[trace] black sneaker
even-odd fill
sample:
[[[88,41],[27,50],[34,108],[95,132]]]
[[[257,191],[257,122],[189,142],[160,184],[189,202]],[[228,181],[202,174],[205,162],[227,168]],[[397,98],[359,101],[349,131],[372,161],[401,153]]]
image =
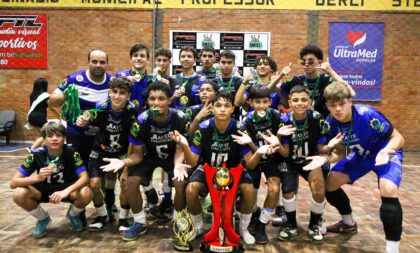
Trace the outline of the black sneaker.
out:
[[[169,221],[169,217],[168,217],[164,214],[160,212],[159,208],[156,206],[149,208],[149,214],[153,216],[160,222],[164,222]]]
[[[327,227],[327,232],[336,233],[348,233],[353,234],[357,233],[357,223],[352,224],[354,225],[349,225],[345,224],[341,219],[340,221],[334,224]]]
[[[266,224],[265,224],[258,220],[256,224],[255,225],[255,235],[254,235],[256,243],[260,244],[264,244],[268,243],[268,238],[267,236],[265,226],[266,228]]]
[[[158,207],[161,213],[171,214],[173,211],[174,206],[172,200],[170,199],[166,199],[164,198],[161,202]]]
[[[97,216],[93,222],[88,226],[88,230],[94,232],[99,231],[107,224],[108,220],[108,216]]]
[[[125,233],[125,231],[129,230],[130,226],[129,221],[128,223],[128,219],[119,219],[119,228],[118,228],[120,233],[123,234]]]
[[[287,220],[287,215],[286,217],[285,211],[283,206],[277,206],[275,209],[275,213],[277,217],[274,217],[272,220],[272,225],[275,226],[281,226],[285,224],[286,224]]]

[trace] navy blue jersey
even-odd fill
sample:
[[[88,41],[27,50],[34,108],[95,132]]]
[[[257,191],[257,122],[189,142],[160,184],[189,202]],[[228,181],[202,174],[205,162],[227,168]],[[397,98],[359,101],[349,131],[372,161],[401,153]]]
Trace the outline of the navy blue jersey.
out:
[[[284,82],[281,86],[281,91],[286,97],[289,95],[292,88],[298,85],[306,86],[311,92],[311,97],[313,102],[314,110],[319,112],[325,118],[329,113],[327,108],[325,99],[323,95],[325,88],[335,80],[326,74],[320,73],[317,78],[313,79],[308,79],[304,74],[302,75],[294,76]]]
[[[296,120],[296,125],[293,123],[292,112],[288,112],[286,115],[282,116],[285,125],[292,125],[297,128],[296,132],[290,136],[283,136],[281,139],[282,144],[289,144],[290,151],[289,155],[289,159],[296,163],[301,164],[306,164],[310,162],[306,160],[306,156],[312,156],[318,154],[317,144],[327,144],[327,139],[324,134],[322,127],[324,121],[321,115],[317,111],[308,110],[307,113],[306,119],[302,120]],[[298,137],[299,133],[302,137],[301,143],[299,143]],[[306,128],[302,128],[307,121]],[[298,129],[302,129],[301,131]]]
[[[240,86],[243,81],[243,79],[242,77],[234,76],[227,78],[223,78],[220,76],[219,76],[212,80],[218,85],[219,89],[219,91],[225,91],[230,92],[234,99],[236,93]]]
[[[71,183],[78,180],[81,173],[87,170],[83,162],[79,153],[71,146],[64,144],[62,153],[57,159],[49,157],[48,152],[47,146],[43,146],[42,148],[34,150],[31,154],[29,154],[23,163],[18,170],[24,176],[28,177],[35,172],[39,174],[40,169],[46,167],[52,162],[56,165],[56,169],[53,172],[50,177],[46,178],[42,183],[55,184]]]
[[[268,131],[275,135],[280,127],[284,125],[283,121],[282,121],[280,113],[276,110],[269,108],[266,112],[266,116],[262,118],[256,115],[255,116],[255,111],[248,113],[246,117],[242,123],[246,134],[250,136],[256,146],[259,147],[267,144],[263,138],[262,139],[262,134],[268,135]],[[260,162],[266,162],[269,160],[280,160],[281,158],[280,154],[276,152],[275,154],[269,156],[263,155]]]
[[[216,77],[218,73],[218,69],[214,68],[212,70],[208,70],[202,69],[196,72],[199,75],[206,77],[207,80],[212,80]]]
[[[169,132],[176,130],[186,137],[189,130],[189,122],[186,115],[181,111],[170,108],[168,119],[163,123],[159,123],[155,121],[148,111],[141,113],[134,122],[131,127],[129,139],[129,142],[135,145],[142,145],[145,149],[145,159],[164,160],[164,161],[173,162],[176,149],[176,144],[169,136]]]
[[[216,128],[214,118],[211,118],[201,123],[194,134],[190,147],[192,152],[200,156],[198,163],[203,164],[207,163],[214,167],[221,167],[225,161],[226,163],[226,167],[231,168],[236,167],[241,161],[244,155],[245,155],[251,151],[247,146],[240,145],[233,141],[232,134],[238,134],[238,129],[241,129],[241,124],[233,119],[232,118],[229,125],[224,133],[220,133]]]
[[[141,110],[143,110],[145,106],[146,102],[147,95],[146,93],[148,85],[154,81],[151,75],[143,75],[139,80],[135,80],[133,83],[133,88],[132,86],[130,101],[131,101]],[[128,70],[123,70],[116,73],[116,77],[121,77],[132,76],[136,75],[133,73],[131,69],[126,69]]]
[[[111,77],[111,75],[107,73],[104,76],[104,81],[101,83],[97,83],[89,79],[88,74],[88,70],[82,70],[68,76],[59,86],[54,92],[56,94],[61,94],[70,84],[74,84],[77,86],[79,93],[79,98],[80,108],[81,112],[91,109],[95,108],[97,103],[106,101],[108,97],[109,89],[109,84]],[[67,122],[67,132],[80,135],[95,135],[97,130],[93,129],[85,128],[80,128],[70,122]]]
[[[182,111],[185,112],[189,106],[195,105],[200,103],[199,96],[199,90],[202,83],[206,80],[204,76],[197,75],[196,73],[189,77],[184,77],[183,73],[179,73],[174,77],[172,77],[173,81],[171,83],[172,93],[176,90],[182,87],[185,89],[185,93],[180,97],[176,99],[173,103],[173,107]]]
[[[358,155],[365,156],[378,153],[380,150],[386,146],[394,129],[391,123],[383,114],[373,107],[367,105],[358,104],[353,105],[351,122],[345,123],[341,123],[330,115],[326,119],[323,125],[324,131],[329,139],[334,138],[339,132],[344,133],[344,137],[341,143],[349,148]]]
[[[197,104],[199,105],[190,106],[185,112],[187,116],[191,124],[192,122],[200,112],[203,108],[203,104]],[[209,119],[209,118],[213,117],[213,113],[210,113],[208,116],[201,120],[202,121]]]
[[[127,153],[128,147],[128,137],[131,124],[137,116],[137,107],[129,101],[123,111],[117,112],[112,111],[111,100],[97,105],[98,110],[91,110],[89,120],[90,124],[99,128],[100,129],[98,133],[95,137],[93,148],[93,150],[105,157],[119,157],[119,156]]]

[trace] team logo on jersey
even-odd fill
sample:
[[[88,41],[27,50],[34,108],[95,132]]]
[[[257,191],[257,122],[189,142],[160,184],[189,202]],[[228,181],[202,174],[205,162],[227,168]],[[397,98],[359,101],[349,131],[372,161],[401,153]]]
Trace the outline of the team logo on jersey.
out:
[[[322,133],[324,134],[328,132],[329,132],[330,128],[330,126],[329,122],[324,120],[325,119],[321,119],[320,121],[320,125]]]
[[[76,76],[76,80],[79,82],[82,82],[84,80],[83,76],[79,74],[79,75]]]
[[[132,136],[137,137],[140,131],[140,124],[139,126],[138,122],[134,122],[131,127],[130,132]]]
[[[24,160],[23,165],[25,168],[30,168],[31,164],[33,163],[34,157],[32,153]]]
[[[185,112],[189,119],[191,119],[192,115],[192,111],[191,108],[188,108],[188,110],[187,108]]]
[[[372,118],[370,121],[370,127],[375,130],[379,130],[381,126],[381,124],[378,118]]]
[[[202,140],[202,138],[201,131],[197,130],[196,130],[194,134],[193,141],[194,144],[197,145],[197,146],[201,144]]]
[[[78,154],[80,153],[76,151],[75,153],[74,151],[73,159],[74,157],[74,161],[76,165],[76,166],[80,166],[83,165],[83,161],[80,154]]]
[[[187,105],[189,100],[187,96],[185,96],[185,95],[180,98],[180,103],[184,105]]]
[[[185,133],[188,133],[189,132],[190,124],[190,123],[187,119],[185,126],[185,130],[184,128]]]

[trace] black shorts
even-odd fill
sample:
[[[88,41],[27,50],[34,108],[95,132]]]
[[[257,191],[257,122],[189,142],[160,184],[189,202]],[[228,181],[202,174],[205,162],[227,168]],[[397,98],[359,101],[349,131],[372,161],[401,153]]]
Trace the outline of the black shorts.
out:
[[[292,163],[291,165],[295,171],[307,181],[308,181],[309,175],[311,171],[307,171],[303,170],[303,167],[307,164],[302,164]],[[324,177],[325,180],[327,176],[328,175],[330,167],[330,166],[329,162],[321,167],[322,168],[322,172]]]
[[[261,177],[261,173],[265,173],[264,174],[266,178],[275,177],[281,178],[281,174],[279,169],[279,162],[277,161],[271,161],[267,162],[260,163],[254,168],[253,173],[254,175],[253,180],[253,184],[255,189],[259,189],[260,185]]]
[[[149,185],[153,175],[154,170],[158,167],[161,167],[168,175],[168,185],[171,187],[175,186],[174,185],[172,179],[174,176],[174,164],[173,162],[161,161],[155,161],[147,159],[144,159],[140,164],[130,167],[129,166],[128,176],[136,176],[141,178],[141,183],[144,187]]]
[[[71,185],[75,183],[73,182],[69,183],[51,184],[50,184],[42,182],[32,185],[32,186],[41,193],[41,198],[40,202],[45,203],[46,203],[50,202],[49,197],[51,195],[55,192],[64,190],[65,189]],[[62,202],[68,202],[73,203],[73,199],[72,201],[69,197],[67,198],[62,200]]]
[[[204,196],[207,195],[208,191],[208,187],[206,181],[204,170],[202,166],[198,166],[193,172],[189,179],[189,183],[196,182],[202,183],[205,187],[204,193],[200,193],[200,195],[204,194]],[[242,174],[240,180],[239,184],[252,184],[253,180],[253,174],[252,170],[250,170],[244,169]]]
[[[104,173],[102,169],[100,167],[109,163],[103,161],[104,156],[100,153],[96,151],[92,151],[90,154],[89,158],[88,169],[89,178],[93,178],[98,177],[102,178],[106,173]],[[107,155],[107,158],[117,158],[115,157],[108,157]],[[122,170],[120,170],[119,173],[120,175],[122,172]],[[120,159],[124,158],[123,157],[123,156],[119,158]],[[114,173],[112,172],[107,172],[110,173]]]

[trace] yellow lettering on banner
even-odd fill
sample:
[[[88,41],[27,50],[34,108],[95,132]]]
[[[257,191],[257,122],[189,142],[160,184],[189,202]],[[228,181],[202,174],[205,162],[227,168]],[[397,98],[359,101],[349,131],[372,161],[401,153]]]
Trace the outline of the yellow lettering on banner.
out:
[[[176,8],[191,9],[200,8],[235,9],[250,9],[305,10],[351,10],[374,11],[420,11],[420,0],[0,0],[0,9],[13,7],[26,8],[42,7],[45,8],[51,7],[58,8],[119,8],[142,9],[152,9],[156,4],[161,8],[166,8],[171,9]]]

